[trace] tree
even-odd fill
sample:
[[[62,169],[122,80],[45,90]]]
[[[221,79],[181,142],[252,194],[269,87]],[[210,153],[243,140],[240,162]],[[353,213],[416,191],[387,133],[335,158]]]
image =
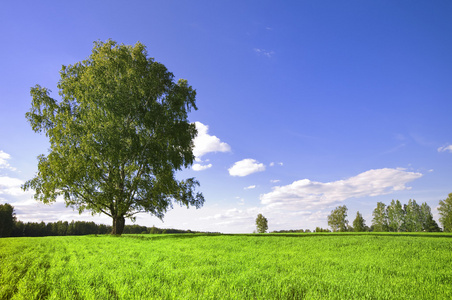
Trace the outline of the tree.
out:
[[[262,214],[258,214],[256,221],[257,233],[264,233],[267,231],[268,227],[268,221]]]
[[[386,206],[383,202],[378,202],[376,207],[373,212],[373,221],[372,219],[373,230],[377,232],[383,232],[388,231],[388,219],[386,211]]]
[[[402,231],[403,228],[405,212],[402,205],[399,200],[393,201],[395,200],[392,200],[390,205],[386,207],[387,213],[389,230],[394,232],[398,232]]]
[[[112,40],[105,42],[95,42],[91,55],[85,60],[72,65],[62,67],[60,80],[58,84],[60,101],[51,98],[49,89],[37,85],[31,89],[32,106],[26,117],[35,133],[44,131],[50,142],[49,154],[38,156],[38,175],[23,185],[23,190],[34,189],[36,199],[45,203],[53,203],[58,196],[63,196],[67,206],[75,207],[80,213],[87,209],[93,214],[104,213],[113,219],[112,234],[122,234],[126,218],[135,219],[136,213],[147,212],[161,219],[174,202],[184,206],[202,207],[204,201],[203,194],[194,192],[199,183],[193,178],[177,181],[174,173],[193,164],[193,140],[197,133],[194,123],[188,123],[187,114],[193,109],[197,109],[195,103],[196,91],[182,79],[175,83],[173,74],[168,71],[165,66],[147,57],[146,47],[139,42],[133,46],[119,45]]]
[[[334,233],[338,231],[343,232],[347,231],[348,220],[346,220],[347,214],[347,208],[344,204],[343,206],[339,206],[332,210],[330,215],[328,217],[328,227],[329,225],[332,229]]]
[[[7,237],[11,236],[12,230],[13,232],[15,222],[16,220],[14,211],[14,207],[7,203],[3,204],[0,204],[0,237]]]
[[[439,203],[438,211],[440,215],[441,216],[439,220],[442,225],[445,232],[452,232],[452,194],[451,192],[445,200],[440,200]]]
[[[366,227],[364,217],[363,219],[362,214],[358,213],[360,212],[358,211],[355,219],[353,222],[353,228],[355,232],[362,232],[366,230]]]
[[[433,218],[433,216],[431,212],[431,209],[425,201],[420,207],[421,214],[422,218],[422,230],[426,232],[440,232],[441,230],[437,223]]]
[[[405,214],[405,221],[404,226],[408,232],[418,232],[422,231],[423,227],[423,217],[422,215],[420,206],[417,204],[415,200],[410,199],[407,205],[404,206]]]

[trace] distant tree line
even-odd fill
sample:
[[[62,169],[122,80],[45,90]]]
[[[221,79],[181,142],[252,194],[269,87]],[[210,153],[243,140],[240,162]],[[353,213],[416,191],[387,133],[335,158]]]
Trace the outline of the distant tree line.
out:
[[[44,223],[46,222],[29,222],[25,223],[15,219],[14,207],[7,203],[0,206],[0,237],[31,237],[54,236],[79,235],[100,234],[110,234],[113,226],[101,224],[97,224],[93,222],[79,221],[61,221]],[[196,233],[195,231],[174,229],[163,229],[155,227],[156,226],[149,227],[137,225],[125,225],[123,234],[159,234],[182,233]]]
[[[317,228],[313,231],[312,231],[309,229],[303,229],[285,230],[273,231],[270,233],[303,233],[320,232],[330,232],[332,231],[328,229],[324,229],[320,227],[315,227]]]
[[[358,210],[355,220],[353,222],[353,226],[349,225],[347,218],[347,208],[345,205],[336,207],[328,217],[328,224],[332,229],[333,232],[342,232],[351,231],[360,232],[364,231],[385,232],[440,232],[442,230],[433,218],[429,205],[425,202],[420,205],[414,200],[410,199],[407,204],[403,204],[398,200],[392,200],[388,206],[382,202],[378,202],[376,207],[373,211],[372,225],[370,227],[366,226],[364,219]],[[439,204],[438,210],[441,216],[440,221],[443,226],[445,232],[452,232],[452,192],[446,200],[441,200]]]
[[[381,202],[378,202],[376,207],[373,212],[373,218],[372,222],[374,231],[381,232],[440,232],[441,229],[433,218],[430,207],[425,202],[420,205],[414,200],[410,199],[407,204],[402,205],[399,200],[392,200],[388,206]]]

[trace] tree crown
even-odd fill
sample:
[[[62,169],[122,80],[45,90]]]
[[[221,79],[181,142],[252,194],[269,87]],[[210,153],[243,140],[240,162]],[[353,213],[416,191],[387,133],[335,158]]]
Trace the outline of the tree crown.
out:
[[[174,200],[182,205],[201,207],[204,201],[202,194],[194,192],[194,188],[200,184],[193,178],[181,181],[175,180],[175,172],[191,165],[194,161],[193,140],[197,133],[195,125],[188,121],[188,112],[196,108],[195,101],[196,92],[184,79],[174,82],[174,76],[161,64],[147,57],[146,47],[139,42],[132,47],[109,40],[105,42],[95,42],[91,55],[85,60],[62,68],[58,85],[61,101],[51,98],[49,90],[38,85],[31,89],[32,106],[26,117],[35,132],[44,131],[50,142],[49,154],[39,156],[37,176],[24,184],[23,189],[36,189],[35,198],[46,203],[54,202],[57,196],[62,195],[68,206],[76,207],[81,212],[86,209],[96,213],[104,213],[112,217],[121,216],[132,218],[137,212],[149,212],[161,219]]]

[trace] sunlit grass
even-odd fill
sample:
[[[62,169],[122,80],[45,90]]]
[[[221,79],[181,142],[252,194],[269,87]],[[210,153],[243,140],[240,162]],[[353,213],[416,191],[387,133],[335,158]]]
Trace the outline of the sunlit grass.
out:
[[[358,235],[342,234],[220,235],[214,236],[185,234],[187,235],[134,235],[119,237],[101,236],[26,238],[0,238],[0,299],[303,299],[452,299],[452,236],[445,234],[417,234],[410,236],[397,234],[383,235],[368,234]]]

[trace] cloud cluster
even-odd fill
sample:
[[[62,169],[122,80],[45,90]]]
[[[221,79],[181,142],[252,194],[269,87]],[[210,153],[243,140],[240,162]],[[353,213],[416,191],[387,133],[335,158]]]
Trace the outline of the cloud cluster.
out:
[[[438,148],[438,152],[444,152],[448,151],[448,152],[452,153],[452,145],[448,145],[446,146],[440,147]]]
[[[204,221],[208,221],[216,226],[224,228],[241,228],[246,229],[242,232],[249,232],[253,230],[255,226],[255,219],[259,210],[257,207],[252,207],[247,209],[239,209],[235,208],[229,209],[221,213],[201,218]]]
[[[208,169],[212,167],[212,164],[203,165],[198,163],[194,163],[196,164],[193,164],[192,169],[195,171],[200,171]]]
[[[18,196],[24,194],[23,190],[21,189],[21,185],[25,183],[21,179],[14,178],[7,176],[0,176],[0,195]],[[3,169],[14,171],[17,169],[9,165],[8,161],[11,157],[9,154],[4,152],[5,151],[0,150],[0,170]]]
[[[7,169],[13,171],[17,170],[16,169],[10,166],[8,162],[7,161],[12,157],[7,153],[6,153],[1,150],[0,151],[0,169]]]
[[[260,163],[254,159],[251,159],[247,158],[249,159],[244,159],[235,163],[232,167],[228,169],[230,175],[233,176],[237,176],[241,177],[249,175],[253,173],[265,171],[265,169],[266,169],[264,164]]]
[[[198,135],[194,138],[194,148],[193,152],[196,158],[199,159],[206,154],[212,152],[227,152],[232,151],[230,147],[226,142],[221,142],[219,138],[215,136],[207,134],[209,127],[200,122],[195,122],[196,127],[198,131]]]
[[[198,131],[198,135],[194,138],[194,146],[193,153],[197,162],[193,165],[192,170],[198,171],[205,170],[212,167],[212,164],[203,165],[201,159],[205,154],[213,152],[230,152],[231,150],[230,146],[226,142],[221,142],[219,138],[215,136],[208,134],[208,126],[200,122],[195,122],[196,127]]]
[[[1,176],[0,179],[0,195],[4,195],[19,196],[24,194],[24,192],[21,188],[21,185],[25,183],[22,180],[5,176]]]
[[[264,49],[254,48],[254,51],[259,55],[266,56],[264,57],[270,58],[275,54],[274,51],[269,51]]]
[[[306,179],[296,181],[289,185],[274,187],[272,192],[260,196],[261,204],[275,208],[300,210],[329,205],[334,203],[343,201],[350,198],[358,198],[362,197],[384,195],[396,191],[411,189],[405,184],[421,177],[422,173],[408,172],[403,169],[398,169],[385,168],[381,169],[375,169],[364,172],[348,179],[325,183],[313,181]]]

